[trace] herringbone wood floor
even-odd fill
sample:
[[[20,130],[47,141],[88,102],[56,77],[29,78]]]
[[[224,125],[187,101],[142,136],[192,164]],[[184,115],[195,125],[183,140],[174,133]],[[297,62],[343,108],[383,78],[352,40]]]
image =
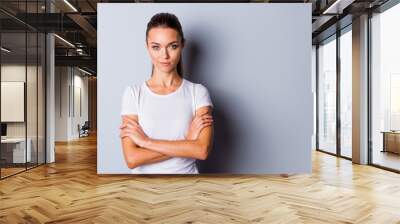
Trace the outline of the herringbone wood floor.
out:
[[[56,163],[39,167],[21,174],[0,181],[0,223],[173,223],[337,223],[400,223],[400,175],[368,166],[353,165],[350,161],[336,158],[319,152],[313,153],[313,174],[281,176],[279,175],[189,176],[130,176],[126,175],[110,176],[97,176],[96,171],[96,139],[91,137],[66,144],[56,144]]]

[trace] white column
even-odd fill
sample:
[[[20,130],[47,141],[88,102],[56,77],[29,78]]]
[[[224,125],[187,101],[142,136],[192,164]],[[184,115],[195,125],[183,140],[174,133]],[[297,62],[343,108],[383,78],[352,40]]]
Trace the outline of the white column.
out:
[[[50,163],[55,162],[55,147],[54,143],[55,127],[55,45],[54,34],[50,33],[46,35],[46,60],[47,64],[46,69],[46,163]],[[48,12],[54,12],[54,6],[49,0],[46,5]]]
[[[54,50],[55,46],[54,41],[54,34],[47,34],[47,43],[46,41],[47,49],[46,55],[47,59],[47,77],[46,75],[47,89],[46,95],[47,99],[46,118],[47,123],[46,130],[47,130],[46,135],[46,141],[47,145],[46,152],[46,163],[51,163],[55,161],[55,148],[54,144],[55,124],[55,65],[55,55]]]

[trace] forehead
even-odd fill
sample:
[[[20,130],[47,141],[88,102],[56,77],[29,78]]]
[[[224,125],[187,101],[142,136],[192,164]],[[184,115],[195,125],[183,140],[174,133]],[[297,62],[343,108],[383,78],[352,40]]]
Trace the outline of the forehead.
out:
[[[156,28],[151,28],[148,33],[148,41],[151,42],[156,42],[161,44],[164,43],[168,44],[169,43],[173,41],[179,41],[179,33],[174,29],[170,28],[158,27],[154,27]]]

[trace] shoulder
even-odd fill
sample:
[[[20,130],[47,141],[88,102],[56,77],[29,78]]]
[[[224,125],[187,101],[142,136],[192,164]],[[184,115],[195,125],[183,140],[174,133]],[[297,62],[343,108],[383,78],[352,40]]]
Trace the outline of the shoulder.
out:
[[[207,88],[202,84],[200,83],[198,83],[195,85],[196,91],[201,92],[208,92]]]
[[[185,80],[186,86],[191,88],[192,89],[196,92],[207,92],[207,89],[203,84],[199,83],[192,82],[186,79]]]
[[[140,91],[141,85],[133,84],[129,85],[128,85],[125,87],[124,94],[133,94],[135,95]]]

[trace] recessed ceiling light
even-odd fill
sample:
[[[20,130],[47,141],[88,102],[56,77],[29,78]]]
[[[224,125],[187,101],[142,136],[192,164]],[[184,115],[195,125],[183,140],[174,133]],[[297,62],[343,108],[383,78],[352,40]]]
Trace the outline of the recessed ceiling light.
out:
[[[345,8],[353,2],[355,1],[353,0],[337,0],[327,8],[322,14],[331,14],[329,13],[336,14],[341,14],[344,8]]]
[[[89,75],[92,76],[92,74],[87,71],[82,69],[78,67],[78,71],[79,70],[84,73]]]
[[[74,48],[75,48],[75,45],[74,45],[70,42],[60,36],[56,34],[53,35],[68,45]]]
[[[64,0],[64,1],[73,11],[78,12],[78,10],[69,2],[67,1],[69,0]]]
[[[12,51],[4,47],[1,47],[1,51],[3,51],[7,53],[10,53]]]

